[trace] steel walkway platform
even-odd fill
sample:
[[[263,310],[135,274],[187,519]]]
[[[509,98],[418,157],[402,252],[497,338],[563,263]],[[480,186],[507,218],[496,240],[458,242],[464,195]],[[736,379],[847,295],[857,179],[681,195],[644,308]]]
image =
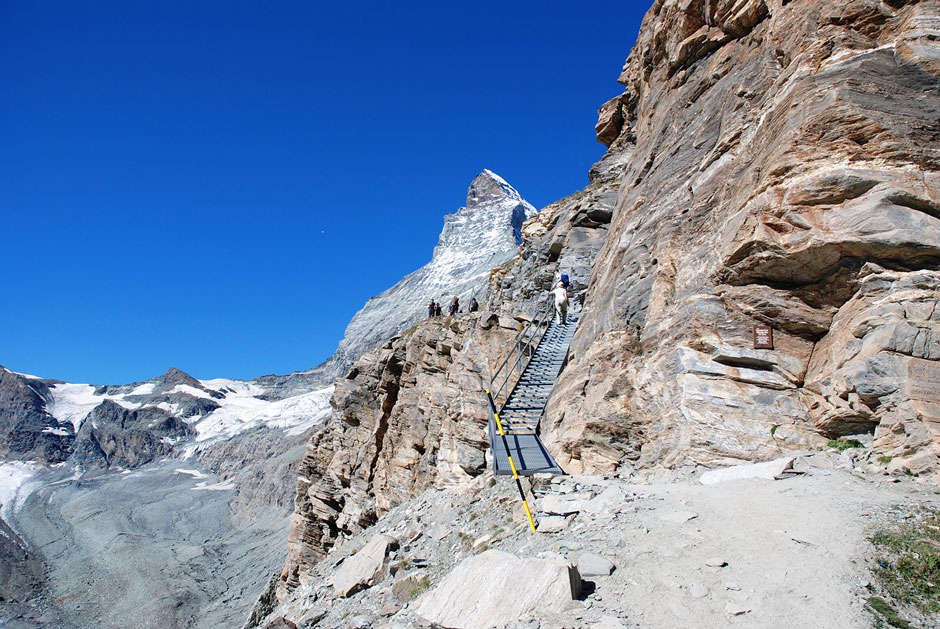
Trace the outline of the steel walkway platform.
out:
[[[490,397],[491,414],[489,431],[494,473],[498,475],[512,474],[509,458],[510,453],[519,475],[531,475],[537,473],[563,473],[538,437],[538,424],[560,371],[565,362],[568,350],[580,313],[569,312],[566,324],[560,325],[551,319],[553,308],[537,317],[520,335],[513,350],[516,354],[515,363],[509,363],[511,356],[497,372],[496,381],[504,368],[508,368],[502,388]],[[513,369],[518,376],[508,396],[502,401],[503,391],[510,385]],[[497,415],[505,433],[505,439],[500,435],[494,414],[500,401],[503,402]],[[531,327],[536,329],[527,336]]]

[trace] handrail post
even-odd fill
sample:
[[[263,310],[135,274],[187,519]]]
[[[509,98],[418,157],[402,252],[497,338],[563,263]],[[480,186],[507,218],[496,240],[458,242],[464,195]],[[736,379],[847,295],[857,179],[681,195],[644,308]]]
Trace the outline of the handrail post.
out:
[[[534,534],[536,531],[536,527],[530,511],[522,485],[510,451],[504,430],[493,400],[489,390],[486,391],[488,398],[492,419],[494,417],[498,428],[515,481],[527,516],[530,527]]]

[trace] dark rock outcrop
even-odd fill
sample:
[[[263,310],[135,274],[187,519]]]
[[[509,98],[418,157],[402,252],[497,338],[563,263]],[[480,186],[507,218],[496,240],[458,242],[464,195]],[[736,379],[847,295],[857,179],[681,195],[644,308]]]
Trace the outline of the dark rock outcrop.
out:
[[[57,463],[67,459],[73,436],[70,426],[60,426],[58,421],[46,411],[46,405],[51,396],[47,382],[39,379],[25,377],[0,367],[0,460],[32,460],[45,463]]]
[[[177,440],[192,434],[192,429],[177,416],[155,406],[149,406],[134,410],[129,410],[110,400],[105,400],[93,410],[82,424],[76,437],[71,458],[77,463],[84,465],[102,465],[106,467],[136,467],[171,453]]]

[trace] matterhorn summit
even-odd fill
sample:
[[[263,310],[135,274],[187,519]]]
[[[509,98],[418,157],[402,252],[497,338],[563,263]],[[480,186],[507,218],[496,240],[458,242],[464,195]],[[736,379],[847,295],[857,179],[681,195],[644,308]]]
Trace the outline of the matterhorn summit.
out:
[[[484,170],[473,179],[468,189],[466,206],[444,217],[444,226],[430,262],[407,276],[387,290],[369,300],[350,322],[337,351],[330,361],[332,375],[342,375],[359,356],[428,315],[426,307],[429,300],[441,301],[445,313],[452,297],[457,295],[464,313],[472,295],[485,307],[485,291],[490,269],[516,257],[521,239],[521,224],[536,213],[536,209],[529,203],[504,179],[490,170]]]

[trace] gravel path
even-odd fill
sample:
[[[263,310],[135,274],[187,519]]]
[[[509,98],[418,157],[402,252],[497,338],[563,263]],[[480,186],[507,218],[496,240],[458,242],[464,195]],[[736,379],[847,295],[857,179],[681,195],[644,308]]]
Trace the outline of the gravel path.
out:
[[[867,559],[872,555],[869,535],[918,505],[940,507],[940,490],[908,478],[891,478],[876,469],[846,466],[836,453],[821,452],[801,457],[795,465],[806,473],[779,480],[746,479],[704,485],[697,481],[700,473],[664,472],[620,478],[566,476],[536,484],[539,509],[552,500],[601,497],[610,490],[615,495],[599,509],[583,508],[556,532],[529,533],[511,479],[483,480],[464,493],[430,491],[390,511],[372,528],[348,542],[315,567],[292,598],[273,613],[296,620],[326,614],[315,626],[334,627],[368,626],[409,629],[426,626],[411,612],[414,602],[395,600],[392,584],[415,570],[434,587],[462,560],[493,547],[525,558],[557,553],[576,563],[583,552],[600,555],[617,566],[611,575],[591,578],[582,600],[571,601],[563,614],[542,614],[503,621],[512,629],[593,627],[659,629],[668,627],[715,628],[723,627],[868,629],[874,619],[863,607],[870,594]],[[401,572],[347,599],[339,598],[329,585],[338,564],[377,533],[388,533],[403,542],[394,559]],[[486,592],[482,584],[467,584],[467,593]]]

